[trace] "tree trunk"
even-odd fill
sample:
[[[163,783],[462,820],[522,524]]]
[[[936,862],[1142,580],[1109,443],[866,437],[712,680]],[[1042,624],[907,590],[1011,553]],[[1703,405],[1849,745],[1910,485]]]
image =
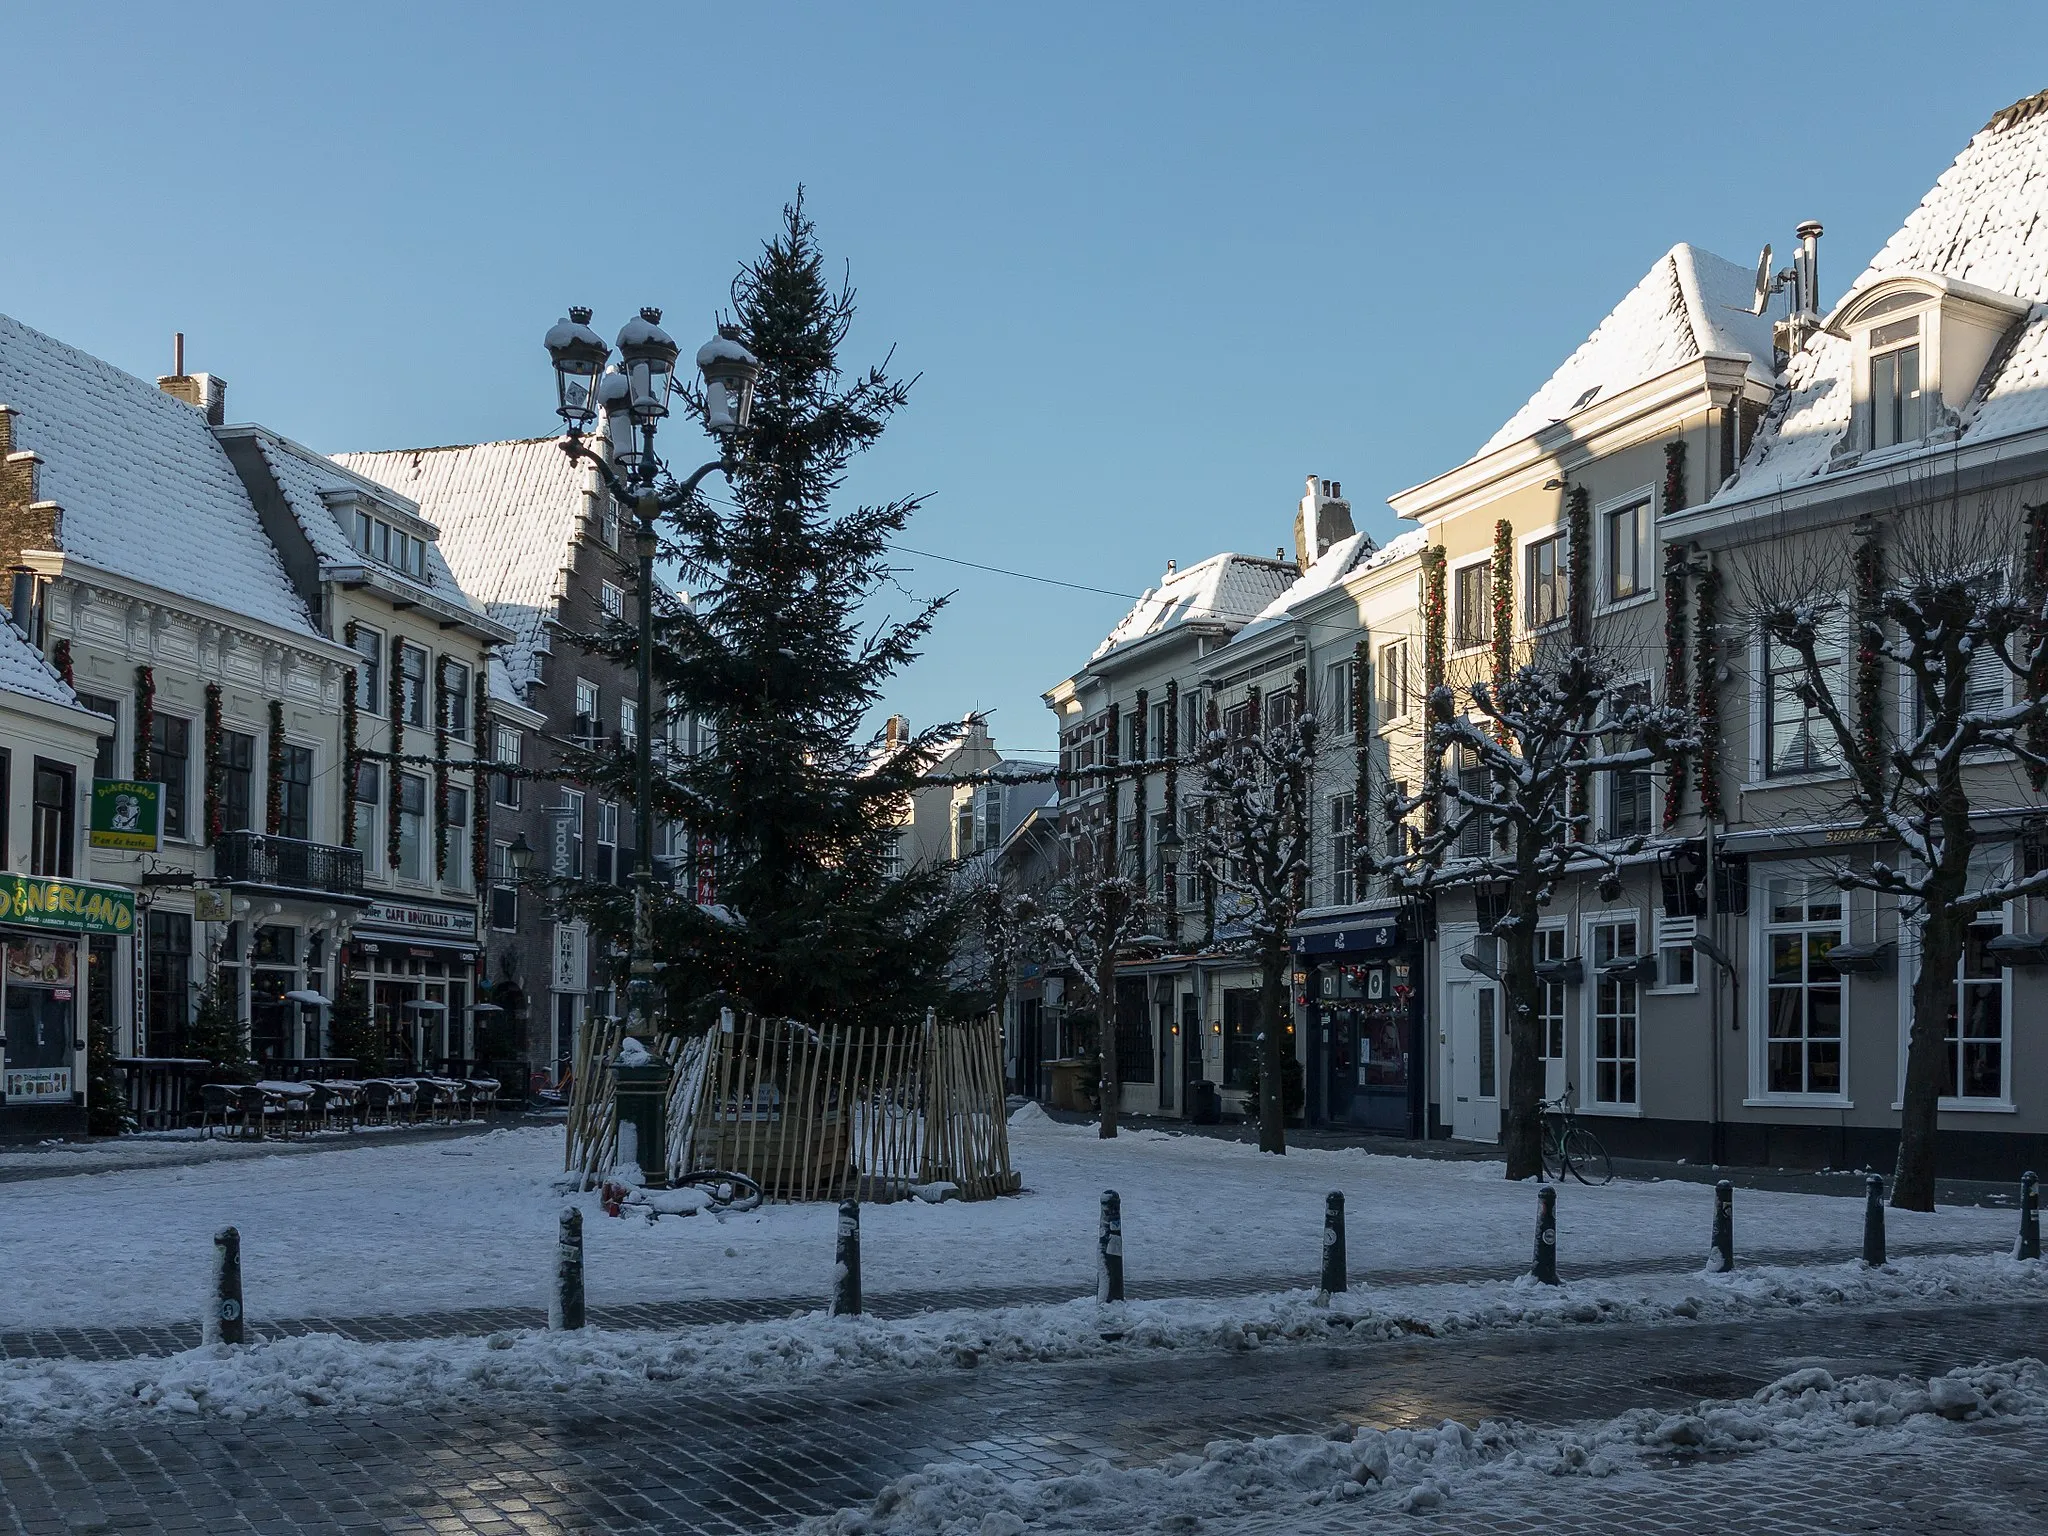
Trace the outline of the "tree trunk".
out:
[[[1284,1025],[1286,967],[1290,958],[1283,941],[1268,941],[1261,950],[1261,1005],[1259,1147],[1262,1152],[1285,1155],[1285,1135],[1284,1071],[1292,1046]]]
[[[1944,903],[1933,903],[1921,933],[1920,971],[1914,985],[1899,1145],[1891,1202],[1895,1208],[1922,1211],[1935,1210],[1935,1159],[1939,1100],[1948,1080],[1947,1021],[1957,1002],[1955,978],[1965,936],[1966,921],[1938,911]]]
[[[1120,1103],[1120,1068],[1117,1045],[1116,967],[1113,949],[1105,946],[1097,967],[1099,1074],[1098,1080],[1099,1136],[1105,1140],[1118,1135]]]
[[[1514,1181],[1541,1175],[1541,1120],[1538,1106],[1544,1086],[1540,1012],[1542,987],[1535,974],[1534,943],[1534,915],[1533,910],[1502,935],[1504,1002],[1507,1011],[1508,1089],[1502,1123],[1502,1142],[1506,1159],[1506,1177]]]

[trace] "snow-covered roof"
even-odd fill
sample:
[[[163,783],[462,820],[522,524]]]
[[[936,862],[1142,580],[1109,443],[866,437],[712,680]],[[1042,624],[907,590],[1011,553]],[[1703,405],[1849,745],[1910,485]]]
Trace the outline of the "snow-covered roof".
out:
[[[73,689],[39,651],[25,640],[10,622],[0,618],[0,690],[55,704],[82,707]]]
[[[1186,569],[1167,572],[1159,587],[1148,589],[1096,649],[1091,659],[1098,660],[1120,647],[1187,623],[1211,622],[1238,626],[1254,618],[1298,577],[1292,562],[1221,553]]]
[[[1282,621],[1294,608],[1333,587],[1374,553],[1377,547],[1367,534],[1355,533],[1334,543],[1288,586],[1253,617],[1233,639],[1233,644],[1244,642]]]
[[[1474,458],[1529,437],[1582,410],[1703,355],[1749,359],[1751,375],[1767,385],[1773,379],[1771,321],[1748,313],[1754,290],[1754,272],[1714,254],[1682,242],[1662,256],[1591,334],[1510,419],[1481,446]]]
[[[2031,303],[2009,352],[1967,403],[1947,402],[1960,408],[1962,441],[1984,441],[2048,426],[2048,228],[2048,91],[2008,107],[1976,134],[1848,290],[1853,295],[1887,276],[1905,274],[1963,282]],[[1734,502],[1823,472],[1850,424],[1854,342],[1821,331],[1792,359],[1787,372],[1787,395],[1758,433],[1736,482],[1716,499]]]
[[[544,626],[553,614],[573,557],[573,543],[586,510],[591,471],[570,460],[555,437],[430,448],[339,454],[335,462],[412,500],[439,530],[439,550],[463,590],[516,635],[505,656],[511,680],[523,689],[533,676],[535,652],[546,648]]]
[[[320,638],[230,461],[201,411],[103,361],[0,314],[0,401],[17,411],[12,447],[40,455],[37,495],[62,506],[61,548],[85,565],[308,638]]]

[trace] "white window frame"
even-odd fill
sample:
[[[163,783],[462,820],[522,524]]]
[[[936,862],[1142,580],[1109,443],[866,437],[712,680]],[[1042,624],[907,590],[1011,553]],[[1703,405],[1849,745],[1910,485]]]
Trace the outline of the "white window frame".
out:
[[[1692,939],[1698,933],[1698,917],[1674,917],[1657,912],[1653,921],[1656,943],[1657,983],[1646,990],[1650,993],[1661,995],[1695,994],[1699,992],[1699,971],[1701,960],[1692,945]],[[1692,977],[1691,982],[1673,982],[1668,979],[1665,955],[1671,951],[1681,951],[1691,957]]]
[[[448,870],[441,882],[448,889],[467,892],[471,887],[477,799],[475,787],[472,783],[448,785],[450,797],[459,794],[465,797],[465,818],[460,822],[446,820],[440,829],[441,837],[448,845]]]
[[[1449,569],[1446,577],[1447,637],[1447,649],[1451,655],[1473,654],[1486,649],[1492,645],[1492,551],[1487,551],[1464,560]],[[1474,642],[1462,639],[1460,595],[1460,577],[1465,572],[1481,564],[1489,568],[1488,578],[1482,585],[1481,612],[1483,621],[1484,637]]]
[[[1590,522],[1594,545],[1595,611],[1601,613],[1625,609],[1655,600],[1658,589],[1656,558],[1659,499],[1657,485],[1649,482],[1593,506]],[[1607,530],[1610,516],[1640,504],[1643,508],[1642,524],[1638,534],[1637,555],[1644,585],[1626,596],[1613,597],[1615,571],[1611,568]]]
[[[1595,826],[1599,841],[1654,835],[1657,831],[1659,778],[1655,764],[1640,769],[1650,781],[1649,824],[1638,831],[1624,834],[1614,830],[1616,800],[1615,777],[1620,770],[1606,770],[1598,773],[1595,788]],[[1656,698],[1656,680],[1649,672],[1643,672],[1632,676],[1617,678],[1610,687],[1608,697],[1610,704],[1615,693],[1623,689],[1640,687],[1653,705]],[[1602,705],[1603,723],[1612,717],[1608,705]]]
[[[600,685],[578,676],[574,683],[574,705],[572,725],[576,731],[575,739],[581,744],[587,745],[601,738],[602,732],[601,708],[602,692]],[[584,707],[587,696],[589,703],[588,710]]]
[[[1328,820],[1324,843],[1328,859],[1326,894],[1331,906],[1350,906],[1364,894],[1356,888],[1356,789],[1325,796]],[[1338,829],[1340,819],[1337,814],[1338,805],[1347,805],[1342,834]],[[1341,841],[1343,849],[1341,857],[1339,847]]]
[[[1794,1107],[1848,1109],[1855,1107],[1849,1093],[1853,1031],[1853,989],[1848,976],[1844,974],[1841,995],[1841,1092],[1835,1094],[1774,1091],[1769,1088],[1769,935],[1772,930],[1795,926],[1771,922],[1770,883],[1772,877],[1827,880],[1828,872],[1821,866],[1800,861],[1752,861],[1749,900],[1749,995],[1746,1010],[1749,1033],[1749,1092],[1743,1102],[1746,1107]],[[1853,892],[1842,892],[1841,942],[1847,943],[1857,915]],[[1807,923],[1798,925],[1809,929],[1819,925]]]
[[[1569,621],[1569,564],[1571,557],[1569,529],[1562,525],[1553,525],[1518,535],[1516,546],[1517,613],[1515,619],[1518,630],[1523,635],[1546,633]],[[1533,623],[1531,611],[1532,585],[1530,581],[1529,563],[1532,548],[1553,539],[1559,540],[1562,563],[1558,574],[1561,590],[1559,617],[1540,626]]]
[[[1578,1113],[1623,1118],[1640,1118],[1643,1114],[1643,986],[1631,982],[1634,992],[1634,1029],[1635,1099],[1631,1102],[1598,1100],[1598,1070],[1602,1058],[1598,1051],[1598,998],[1600,983],[1595,935],[1602,927],[1631,923],[1635,926],[1635,953],[1641,955],[1645,931],[1644,913],[1640,909],[1617,907],[1582,916],[1581,951],[1585,975],[1580,990],[1582,1084],[1577,1085],[1576,1108]]]
[[[1356,665],[1355,657],[1326,663],[1324,670],[1324,687],[1326,698],[1324,712],[1325,736],[1344,737],[1353,734],[1357,723],[1352,717],[1355,692],[1353,676]]]
[[[604,581],[600,583],[600,606],[602,614],[607,617],[624,621],[624,589],[615,583]]]
[[[1894,1111],[1903,1111],[1906,1067],[1912,1020],[1912,991],[1920,960],[1920,925],[1901,921],[1896,983],[1897,1005],[1897,1078]],[[2013,1036],[2014,978],[2009,970],[2002,973],[2001,1028],[2002,1091],[1998,1099],[1941,1096],[1938,1107],[1941,1113],[2015,1114],[2019,1109],[2012,1096],[2014,1040]],[[2018,903],[2006,903],[1999,910],[2003,932],[2012,933],[2019,918]]]
[[[450,702],[459,695],[463,701],[463,719],[459,728],[452,720],[443,722],[452,740],[468,742],[474,729],[475,717],[474,670],[466,663],[444,656],[442,672],[447,681],[444,687],[444,700]],[[463,687],[458,690],[452,685],[459,675]],[[441,703],[437,703],[437,710],[443,707]]]
[[[1839,764],[1795,772],[1772,773],[1770,640],[1758,626],[1749,635],[1748,778],[1741,787],[1744,792],[1780,787],[1822,783],[1848,777],[1847,767]],[[1839,642],[1842,654],[1842,670],[1838,673],[1844,706],[1848,703],[1849,671],[1854,655],[1853,638],[1845,618]],[[1832,731],[1822,720],[1821,725],[1832,742]]]
[[[1382,642],[1374,652],[1374,700],[1380,714],[1379,727],[1382,732],[1397,728],[1409,719],[1415,709],[1414,680],[1411,637],[1403,635]],[[1398,649],[1401,657],[1401,686],[1398,701],[1391,699],[1384,690],[1388,653]],[[1391,706],[1397,702],[1399,707],[1397,713]]]
[[[1538,1012],[1537,1024],[1541,1037],[1540,1059],[1564,1062],[1569,1060],[1570,1009],[1569,988],[1565,982],[1539,982],[1544,996]],[[1539,920],[1536,930],[1535,958],[1539,965],[1550,959],[1564,959],[1569,946],[1569,929],[1565,919]],[[1552,987],[1556,989],[1558,1006],[1555,1016],[1557,1052],[1551,1052],[1552,1037],[1549,1022],[1552,1017],[1548,1004]],[[1556,944],[1557,956],[1549,956],[1545,952],[1553,939],[1561,941]]]

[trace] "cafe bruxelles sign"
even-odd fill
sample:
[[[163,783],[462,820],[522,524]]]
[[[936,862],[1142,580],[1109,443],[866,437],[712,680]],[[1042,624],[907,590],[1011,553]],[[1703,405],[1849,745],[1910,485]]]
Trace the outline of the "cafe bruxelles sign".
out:
[[[0,922],[20,926],[72,930],[95,934],[118,935],[131,933],[135,925],[134,896],[131,892],[52,879],[37,879],[11,874],[0,874]]]

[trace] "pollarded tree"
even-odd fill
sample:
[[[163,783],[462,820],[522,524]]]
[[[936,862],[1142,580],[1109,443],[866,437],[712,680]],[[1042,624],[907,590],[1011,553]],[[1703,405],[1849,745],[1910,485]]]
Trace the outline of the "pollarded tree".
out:
[[[1434,806],[1437,813],[1408,856],[1392,868],[1398,885],[1413,890],[1486,885],[1499,893],[1488,933],[1498,941],[1509,1045],[1508,1093],[1501,1127],[1508,1179],[1540,1176],[1543,1075],[1540,1024],[1543,986],[1536,973],[1535,935],[1540,912],[1566,877],[1616,878],[1621,847],[1596,837],[1586,812],[1595,775],[1637,773],[1694,747],[1693,718],[1685,709],[1654,704],[1640,687],[1618,684],[1614,663],[1593,649],[1561,638],[1539,640],[1528,660],[1495,678],[1434,688],[1426,702],[1425,760],[1431,765],[1419,794],[1387,797],[1386,812],[1395,821]]]
[[[1918,926],[1919,969],[1913,988],[1893,1204],[1904,1209],[1933,1210],[1938,1112],[1942,1097],[1967,1091],[1971,1047],[1957,1028],[1959,969],[1973,925],[2008,902],[2048,891],[2048,868],[2028,873],[2014,858],[1984,858],[1975,811],[1986,806],[2036,804],[2048,773],[2048,508],[1997,506],[1925,485],[1890,517],[1860,522],[1849,541],[1805,541],[1805,558],[1786,558],[1790,539],[1774,539],[1777,559],[1749,561],[1747,616],[1770,651],[1774,717],[1793,726],[1784,746],[1815,766],[1845,770],[1849,806],[1868,829],[1898,849],[1898,857],[1830,861],[1839,887],[1892,898],[1904,925]]]
[[[1152,902],[1143,884],[1122,866],[1115,840],[1114,803],[1109,814],[1098,826],[1072,826],[1068,832],[1068,866],[1060,879],[1036,901],[1030,931],[1038,947],[1067,972],[1097,1003],[1099,1060],[1099,1135],[1106,1139],[1118,1135],[1121,1084],[1115,1011],[1117,959],[1136,941],[1146,937]]]
[[[1260,972],[1259,1143],[1261,1151],[1285,1155],[1285,1081],[1292,1048],[1288,1030],[1289,931],[1305,902],[1313,826],[1311,801],[1320,731],[1318,716],[1308,705],[1304,675],[1297,671],[1293,687],[1269,700],[1249,689],[1243,711],[1226,731],[1213,716],[1199,756],[1199,782],[1192,801],[1203,808],[1203,829],[1192,844],[1201,869],[1219,894],[1225,926],[1243,923],[1244,943]]]

